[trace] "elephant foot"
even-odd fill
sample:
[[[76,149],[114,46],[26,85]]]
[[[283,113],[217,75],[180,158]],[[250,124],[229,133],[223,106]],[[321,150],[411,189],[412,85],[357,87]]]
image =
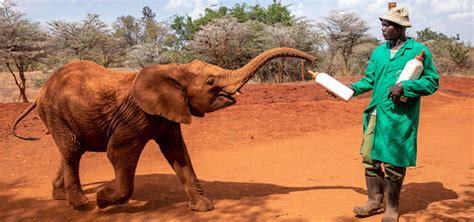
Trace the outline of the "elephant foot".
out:
[[[93,209],[95,207],[90,204],[88,200],[88,199],[85,195],[81,194],[82,195],[76,194],[78,195],[69,195],[67,198],[69,203],[75,210],[84,211],[88,211]]]
[[[129,196],[125,196],[117,198],[117,195],[115,195],[115,191],[113,188],[107,187],[102,187],[104,188],[100,188],[97,192],[97,206],[101,209],[105,208],[112,205],[123,204],[128,202]]]
[[[67,196],[66,189],[64,183],[64,179],[63,177],[59,177],[55,179],[54,179],[52,183],[52,195],[55,200],[67,200]]]
[[[61,188],[53,186],[53,188],[52,195],[55,200],[67,200],[67,195],[65,190],[64,187]]]
[[[203,212],[210,211],[214,209],[214,207],[212,201],[208,198],[204,196],[198,196],[194,201],[190,201],[188,208],[192,211]]]

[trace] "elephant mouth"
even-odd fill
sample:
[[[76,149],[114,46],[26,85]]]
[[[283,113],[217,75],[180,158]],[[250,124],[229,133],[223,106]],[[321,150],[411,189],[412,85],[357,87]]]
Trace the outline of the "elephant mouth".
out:
[[[234,93],[232,94],[224,91],[219,93],[218,93],[214,102],[214,103],[218,103],[216,105],[222,104],[222,107],[224,107],[232,105],[236,103],[236,99],[232,96],[236,94]]]
[[[215,97],[209,108],[209,112],[213,112],[214,111],[225,107],[230,106],[236,103],[236,99],[233,96],[237,93],[231,93],[224,91],[220,91]]]
[[[191,115],[198,117],[204,117],[206,112],[207,113],[212,112],[232,105],[236,103],[236,99],[232,96],[239,95],[240,93],[241,92],[230,93],[222,90],[222,91],[218,93],[209,101],[209,105],[204,109],[197,109],[190,103],[188,104]]]
[[[230,94],[232,93],[222,92],[218,94],[216,100],[219,99],[225,99],[229,101],[227,102],[231,102],[233,105],[236,101],[236,99],[232,96],[236,94],[237,93]]]

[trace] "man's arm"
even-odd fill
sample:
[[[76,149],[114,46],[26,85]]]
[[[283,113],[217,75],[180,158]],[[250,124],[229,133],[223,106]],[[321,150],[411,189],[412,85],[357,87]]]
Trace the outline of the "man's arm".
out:
[[[369,61],[369,63],[366,69],[366,72],[365,77],[361,78],[360,80],[348,86],[354,90],[354,96],[367,92],[373,89],[375,76],[376,60],[376,51],[374,51]]]

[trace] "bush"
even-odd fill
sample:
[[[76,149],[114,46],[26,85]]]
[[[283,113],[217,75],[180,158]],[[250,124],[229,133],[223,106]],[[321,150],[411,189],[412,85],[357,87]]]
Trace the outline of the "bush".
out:
[[[470,69],[473,65],[472,60],[470,55],[472,50],[469,43],[465,43],[459,40],[459,37],[448,37],[442,33],[439,33],[428,28],[417,32],[418,38],[416,39],[426,45],[429,49],[433,57],[433,60],[438,71],[441,74],[468,73],[472,74]]]

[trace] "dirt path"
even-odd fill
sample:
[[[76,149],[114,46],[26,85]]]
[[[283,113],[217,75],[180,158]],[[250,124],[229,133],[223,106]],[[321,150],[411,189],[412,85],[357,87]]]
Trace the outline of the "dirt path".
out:
[[[206,192],[214,200],[215,210],[204,213],[191,212],[187,210],[187,198],[176,176],[163,158],[155,144],[148,144],[140,160],[135,181],[135,192],[129,204],[86,212],[78,212],[71,209],[65,201],[53,201],[50,196],[50,181],[58,162],[58,155],[52,139],[43,133],[44,127],[35,113],[21,125],[19,130],[22,134],[40,136],[40,140],[34,142],[22,141],[11,137],[7,132],[11,122],[27,105],[23,104],[0,104],[0,221],[34,220],[39,221],[63,221],[68,219],[76,221],[215,220],[249,221],[256,220],[271,221],[275,220],[296,221],[380,221],[381,216],[361,219],[353,217],[352,207],[366,201],[363,173],[358,152],[361,136],[361,121],[362,111],[369,101],[368,96],[346,103],[329,99],[322,89],[310,83],[274,85],[258,84],[246,86],[237,105],[211,114],[202,119],[194,119],[192,124],[183,126],[183,131],[196,172]],[[408,170],[401,198],[401,221],[442,221],[446,220],[465,221],[474,220],[473,169],[474,80],[467,78],[444,78],[439,93],[423,99],[419,135],[418,166]],[[81,180],[90,200],[95,202],[95,190],[113,179],[112,168],[104,153],[87,153],[81,163]]]

